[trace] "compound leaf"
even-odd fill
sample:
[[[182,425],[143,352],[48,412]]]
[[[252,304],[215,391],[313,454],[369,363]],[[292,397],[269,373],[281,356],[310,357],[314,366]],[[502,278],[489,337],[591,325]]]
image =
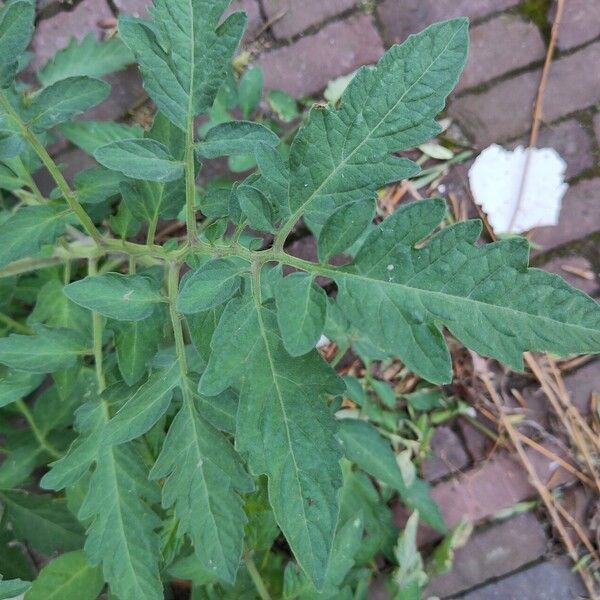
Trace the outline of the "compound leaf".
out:
[[[314,349],[324,329],[327,306],[327,297],[323,288],[315,284],[312,275],[298,272],[281,279],[276,283],[275,294],[277,309],[277,319],[283,343],[288,353],[292,356],[300,356],[309,352]]]
[[[140,65],[145,88],[158,107],[174,125],[186,131],[194,117],[210,108],[222,83],[227,69],[243,33],[246,22],[245,14],[235,13],[219,24],[223,13],[231,0],[155,0],[151,11],[152,21],[124,17],[119,20],[119,32],[124,42],[134,53]]]
[[[255,474],[267,474],[269,497],[275,517],[299,563],[318,588],[324,583],[339,511],[337,493],[342,483],[340,460],[341,450],[335,438],[335,422],[323,399],[325,392],[340,392],[343,387],[335,374],[315,351],[300,358],[291,358],[283,346],[273,309],[257,303],[247,296],[231,300],[224,312],[212,342],[213,352],[200,384],[200,393],[215,395],[232,383],[240,388],[240,403],[237,417],[236,448],[248,457],[250,467]]]
[[[482,246],[474,245],[482,230],[480,221],[462,222],[441,231],[420,248],[415,245],[431,234],[444,214],[444,203],[438,199],[408,204],[384,221],[370,234],[351,265],[335,272],[339,306],[355,328],[366,336],[372,344],[401,359],[410,369],[436,384],[451,381],[451,361],[441,330],[443,324],[464,344],[481,354],[495,358],[516,369],[522,369],[522,353],[527,350],[547,351],[562,355],[580,352],[598,352],[600,348],[600,314],[596,302],[581,292],[575,290],[558,277],[536,269],[527,269],[529,248],[526,240],[514,238]]]
[[[108,95],[110,91],[110,85],[101,80],[85,76],[77,76],[60,80],[41,90],[34,96],[26,111],[25,116],[29,127],[36,132],[42,132],[67,121],[102,102]]]
[[[170,182],[181,178],[184,172],[183,163],[174,159],[168,149],[164,144],[148,138],[142,139],[137,138],[126,140],[119,140],[97,148],[94,154],[95,159],[106,168],[120,172],[130,178],[156,182]]]
[[[179,523],[179,533],[190,535],[197,556],[205,569],[229,584],[234,582],[241,558],[246,518],[239,492],[250,492],[253,488],[253,481],[245,472],[240,458],[224,436],[200,416],[189,394],[184,394],[184,403],[171,425],[160,454],[151,472],[151,479],[165,479],[162,495],[163,508],[174,506]]]
[[[57,52],[44,66],[37,74],[39,80],[44,86],[48,86],[60,80],[74,76],[85,76],[98,78],[123,68],[134,61],[133,53],[117,38],[112,38],[105,41],[98,41],[93,34],[89,33],[79,43],[75,38],[71,39],[67,47]]]
[[[87,277],[66,286],[63,291],[69,299],[75,303],[88,309],[117,320],[132,321],[142,320],[150,316],[155,310],[157,305],[163,302],[162,297],[152,281],[148,277],[141,275],[125,275],[117,273],[107,273],[103,275]]]
[[[468,45],[468,20],[456,19],[432,25],[417,35],[410,36],[404,44],[392,47],[374,68],[362,66],[342,96],[339,110],[329,106],[312,108],[307,125],[295,137],[290,154],[291,179],[290,184],[290,206],[293,222],[304,213],[309,224],[317,230],[335,208],[347,202],[372,198],[378,189],[389,183],[414,175],[418,170],[415,164],[391,153],[417,145],[435,136],[440,130],[434,118],[443,108],[445,99],[457,82],[466,60]]]

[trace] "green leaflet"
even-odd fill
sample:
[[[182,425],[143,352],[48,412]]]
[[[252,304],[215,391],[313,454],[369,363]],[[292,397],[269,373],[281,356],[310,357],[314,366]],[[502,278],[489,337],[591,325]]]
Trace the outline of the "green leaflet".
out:
[[[236,12],[219,25],[223,13],[231,0],[155,0],[152,12],[152,22],[124,17],[119,20],[119,32],[124,42],[134,53],[140,65],[145,88],[158,107],[173,124],[183,130],[187,130],[194,117],[210,108],[224,77],[228,65],[239,43],[246,23],[246,15]]]
[[[368,237],[351,266],[335,272],[339,305],[354,327],[364,334],[374,345],[399,358],[412,370],[433,383],[449,382],[451,378],[451,361],[441,330],[443,324],[464,344],[481,354],[495,358],[518,370],[522,368],[522,353],[527,350],[547,351],[562,355],[579,352],[598,352],[600,348],[600,316],[596,302],[584,294],[574,290],[558,277],[535,269],[528,269],[528,244],[526,240],[514,238],[482,246],[473,245],[480,235],[481,224],[477,221],[463,222],[442,230],[421,249],[414,246],[429,235],[442,218],[445,208],[442,200],[429,200],[404,206],[387,219]]]
[[[318,588],[323,585],[337,521],[338,511],[337,491],[341,485],[340,449],[335,439],[335,423],[322,398],[326,392],[335,393],[341,391],[340,380],[315,351],[300,358],[291,358],[283,347],[273,310],[267,306],[257,305],[250,297],[232,299],[224,312],[212,342],[213,353],[200,383],[200,393],[214,395],[233,383],[240,388],[240,403],[237,420],[236,447],[241,454],[247,454],[252,471],[256,474],[266,473],[269,479],[269,497],[276,519],[299,563]]]
[[[105,201],[119,194],[121,182],[126,178],[122,174],[100,167],[91,167],[91,168],[80,172],[75,177],[74,181],[78,199],[82,204],[97,204]]]
[[[371,222],[375,214],[375,203],[360,200],[345,204],[336,209],[324,223],[318,238],[318,257],[321,262],[326,262],[332,257],[345,251],[356,242]]]
[[[258,189],[250,185],[239,185],[234,190],[235,197],[242,211],[247,218],[249,225],[259,231],[264,231],[271,232],[275,231],[274,226],[277,219],[277,212],[267,197]]]
[[[166,412],[171,402],[173,389],[181,383],[181,375],[178,363],[174,362],[169,368],[153,373],[143,385],[136,390],[108,423],[104,431],[104,443],[111,445],[117,445],[135,439],[146,433]]]
[[[433,527],[442,532],[447,530],[438,508],[429,493],[429,486],[426,482],[416,479],[410,487],[405,484],[394,454],[389,444],[377,431],[373,426],[366,422],[352,419],[344,419],[339,422],[338,434],[348,459],[357,464],[372,476],[398,491],[404,503],[411,508],[418,510],[425,521]]]
[[[0,338],[0,362],[14,369],[36,373],[49,373],[74,366],[78,358],[89,352],[89,343],[84,335],[69,329],[51,329],[37,325],[34,336],[13,334],[5,338]]]
[[[25,118],[29,127],[34,131],[39,133],[65,122],[102,102],[108,95],[110,91],[110,85],[103,81],[85,76],[76,76],[67,78],[56,82],[38,92],[25,111]]]
[[[314,349],[324,329],[327,305],[327,297],[323,288],[315,284],[312,275],[298,272],[281,279],[275,285],[275,296],[277,308],[277,319],[283,343],[287,352],[292,356],[300,356],[309,352]]]
[[[130,386],[135,385],[141,379],[148,369],[148,364],[158,350],[160,342],[164,339],[164,324],[165,320],[164,311],[156,310],[151,316],[139,321],[126,321],[114,322],[111,326],[115,333],[115,344],[119,369],[125,383]]]
[[[0,374],[0,408],[26,396],[40,385],[43,380],[43,375],[15,370],[9,370]]]
[[[259,106],[262,95],[264,78],[262,69],[259,67],[252,67],[247,70],[242,77],[239,84],[239,90],[240,106],[242,111],[242,115],[245,120],[249,119],[252,114]]]
[[[309,224],[318,228],[337,206],[353,201],[370,199],[385,184],[415,175],[418,169],[411,161],[393,156],[393,152],[409,148],[430,139],[440,131],[434,117],[443,109],[445,99],[457,82],[466,60],[468,45],[468,21],[464,18],[433,24],[418,35],[411,36],[403,45],[392,47],[374,68],[361,67],[341,98],[339,111],[329,106],[312,108],[307,125],[299,132],[292,145],[290,156],[291,177],[290,184],[290,211],[299,216],[304,212]]]
[[[37,253],[44,244],[52,243],[61,233],[65,225],[65,215],[55,208],[50,206],[30,206],[20,209],[0,226],[0,246],[3,250],[0,254],[0,267],[7,265],[11,262]]]
[[[110,73],[121,69],[134,61],[133,55],[125,45],[117,38],[112,38],[105,41],[98,41],[93,34],[89,33],[79,42],[73,37],[66,48],[58,51],[44,66],[37,74],[39,81],[46,87],[63,79],[74,76],[85,76],[99,78]]]
[[[56,557],[42,569],[38,577],[33,583],[25,596],[26,600],[95,600],[104,586],[101,570],[90,566],[83,551],[75,551]]]
[[[261,150],[263,145],[273,147],[277,146],[280,141],[277,135],[261,124],[247,121],[230,121],[211,128],[203,141],[197,144],[197,150],[200,155],[206,158],[216,158],[222,156],[229,156],[254,153]]]
[[[25,593],[30,588],[31,584],[30,582],[19,579],[14,579],[12,580],[0,580],[0,600],[11,600]]]
[[[148,277],[141,275],[124,275],[117,273],[108,273],[104,275],[89,277],[68,285],[64,289],[65,295],[72,301],[79,305],[106,316],[117,320],[132,321],[142,320],[150,316],[155,310],[157,305],[163,302],[163,298],[153,282]]]
[[[213,308],[223,303],[236,293],[241,283],[241,274],[248,270],[249,264],[229,259],[216,259],[208,262],[193,272],[183,280],[177,301],[177,311],[186,314],[193,314]]]
[[[0,493],[0,502],[4,507],[6,518],[11,524],[15,539],[24,540],[31,544],[41,552],[49,555],[58,550],[68,551],[80,549],[83,542],[83,529],[69,511],[64,500],[54,499],[47,495],[35,495],[17,491],[5,491]]]
[[[93,121],[78,121],[65,123],[59,126],[59,130],[65,137],[69,141],[91,155],[100,147],[115,141],[131,139],[143,136],[143,130],[139,125],[129,126],[120,123]]]
[[[119,140],[97,148],[93,155],[97,161],[108,169],[114,170],[134,179],[166,183],[179,179],[183,176],[183,164],[175,160],[166,146],[154,140],[136,138],[127,140]]]
[[[194,545],[195,552],[203,567],[228,583],[234,582],[241,559],[246,518],[239,493],[253,491],[253,480],[246,474],[241,460],[225,437],[200,416],[189,396],[184,393],[184,403],[170,427],[160,455],[151,472],[151,479],[167,478],[163,487],[162,502],[164,509],[175,505],[175,513],[179,521],[179,534],[189,534]]]
[[[10,86],[17,72],[19,58],[26,49],[32,37],[34,29],[35,4],[27,0],[20,0],[5,5],[0,10],[0,88],[6,88]]]

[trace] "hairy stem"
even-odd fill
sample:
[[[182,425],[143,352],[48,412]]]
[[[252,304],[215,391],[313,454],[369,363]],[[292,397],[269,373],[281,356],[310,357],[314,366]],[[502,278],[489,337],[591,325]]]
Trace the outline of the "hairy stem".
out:
[[[244,555],[244,561],[249,574],[252,580],[261,600],[271,600],[271,597],[261,576],[253,560],[249,554]]]
[[[190,117],[188,124],[186,139],[185,170],[186,194],[186,221],[188,240],[191,245],[197,244],[197,230],[195,209],[196,181],[194,149],[194,127],[193,118]]]
[[[103,392],[106,387],[106,382],[103,369],[103,350],[102,346],[103,328],[103,323],[102,316],[98,313],[92,310],[93,352],[94,358],[96,377],[99,393]],[[88,263],[88,272],[89,276],[93,276],[97,275],[97,263],[96,259],[90,259]]]
[[[187,382],[188,369],[187,362],[182,324],[182,317],[176,310],[176,306],[179,284],[179,275],[181,263],[172,263],[169,268],[168,275],[168,288],[169,310],[174,337],[177,359],[180,366],[182,381],[182,391],[186,400],[188,399],[189,393]]]
[[[39,429],[29,408],[25,402],[21,399],[15,401],[15,405],[19,411],[23,416],[29,425],[32,432],[39,446],[54,459],[59,459],[63,456],[46,438],[43,432]]]
[[[29,335],[33,332],[28,326],[17,321],[13,319],[9,316],[3,313],[0,313],[0,322],[7,326],[10,329],[22,334]]]
[[[150,247],[154,245],[158,220],[159,215],[157,211],[153,216],[151,221],[149,222],[147,235],[146,238],[146,245]]]
[[[0,92],[0,105],[4,110],[19,126],[23,136],[38,156],[59,188],[70,208],[77,217],[88,234],[92,239],[98,243],[102,242],[102,236],[87,213],[77,199],[75,194],[72,190],[55,162],[48,153],[43,145],[36,136],[21,119],[8,100],[4,93]]]

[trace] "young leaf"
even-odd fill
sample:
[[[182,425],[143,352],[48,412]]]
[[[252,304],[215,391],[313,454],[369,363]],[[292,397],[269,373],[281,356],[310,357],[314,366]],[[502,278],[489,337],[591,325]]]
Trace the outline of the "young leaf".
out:
[[[212,342],[213,353],[200,384],[200,393],[214,395],[233,383],[240,388],[240,403],[237,419],[236,448],[242,453],[248,453],[250,467],[255,474],[267,474],[269,481],[269,497],[275,517],[299,563],[317,587],[321,587],[324,582],[338,516],[337,491],[341,485],[340,449],[335,437],[335,421],[321,398],[327,392],[341,391],[340,380],[315,351],[300,358],[291,358],[283,347],[273,310],[256,304],[250,297],[232,299],[224,312]],[[310,431],[304,427],[307,422],[311,423]]]
[[[152,479],[166,478],[163,490],[163,508],[174,506],[179,522],[180,534],[189,533],[196,553],[203,567],[228,583],[234,583],[241,557],[246,519],[238,492],[252,492],[253,482],[244,470],[241,460],[225,437],[215,429],[199,415],[191,399],[187,398],[171,425],[159,457],[150,474]]]
[[[11,262],[37,253],[44,244],[52,243],[65,227],[65,215],[58,210],[50,206],[29,206],[21,209],[0,225],[0,246],[2,250],[0,257],[0,268]]]
[[[283,343],[287,352],[292,356],[300,356],[309,352],[314,349],[324,329],[327,305],[327,297],[323,288],[315,284],[310,274],[297,272],[279,280],[275,288],[275,296],[277,307],[277,319]]]
[[[137,138],[142,138],[144,131],[139,125],[128,126],[120,123],[93,121],[78,121],[74,122],[64,123],[59,126],[59,130],[66,139],[86,152],[91,155],[100,147],[112,142]]]
[[[419,34],[412,36],[402,45],[392,47],[374,68],[364,67],[359,70],[342,97],[338,111],[330,106],[312,108],[307,125],[295,137],[290,154],[291,177],[290,186],[290,206],[294,222],[304,211],[310,226],[320,225],[335,208],[348,202],[373,197],[378,189],[389,183],[414,175],[419,169],[410,160],[396,157],[391,153],[414,146],[435,136],[441,130],[433,118],[443,109],[445,99],[455,85],[464,66],[468,47],[468,20],[457,19],[435,24]]]
[[[10,86],[18,70],[18,60],[25,51],[31,40],[34,30],[35,4],[27,0],[20,0],[4,5],[0,10],[0,88],[6,88]]]
[[[330,258],[347,250],[362,234],[375,216],[375,205],[374,201],[357,200],[341,206],[333,212],[323,225],[318,237],[318,257],[321,262],[327,262]]]
[[[38,92],[33,98],[25,113],[28,126],[35,132],[42,132],[67,121],[102,102],[108,95],[110,91],[110,85],[101,80],[83,76],[76,76],[58,81]]]
[[[85,76],[98,78],[123,68],[134,61],[133,55],[125,45],[117,38],[112,38],[105,41],[98,41],[92,33],[88,33],[80,43],[73,37],[66,48],[58,51],[44,66],[37,74],[39,81],[46,87],[60,80],[75,76]]]
[[[157,305],[163,302],[163,298],[156,289],[154,284],[148,277],[141,275],[124,275],[117,273],[108,273],[103,275],[88,277],[70,284],[64,288],[65,295],[72,301],[79,305],[113,319],[127,321],[136,321],[146,319],[155,311]]]
[[[183,280],[177,300],[177,311],[184,314],[193,314],[213,308],[225,302],[237,292],[241,283],[241,274],[248,269],[249,264],[229,259],[214,259],[193,272]]]
[[[270,147],[278,146],[280,140],[276,134],[261,124],[247,121],[230,121],[211,128],[203,141],[197,144],[197,150],[200,155],[206,158],[216,158],[222,156],[228,156],[257,153],[261,148],[263,144]]]
[[[389,444],[377,431],[373,426],[366,422],[352,419],[342,419],[339,424],[338,435],[341,441],[348,459],[357,464],[372,476],[398,491],[404,503],[411,508],[419,510],[424,520],[433,527],[442,532],[447,531],[439,509],[429,494],[429,488],[428,484],[418,479],[413,482],[411,486],[407,486],[404,481],[393,452]]]
[[[183,174],[183,164],[173,158],[167,147],[157,141],[149,139],[130,139],[116,141],[100,147],[94,152],[94,156],[98,162],[109,169],[114,170],[134,179],[161,182],[169,182],[181,178]]]
[[[68,551],[80,549],[83,542],[83,529],[69,511],[64,500],[54,499],[47,495],[35,495],[17,491],[0,492],[0,502],[4,507],[6,518],[11,524],[15,538],[32,544],[38,551],[48,555],[58,550]]]
[[[2,579],[0,582],[0,600],[12,600],[24,594],[31,586],[30,582],[19,579],[6,580]]]
[[[338,303],[353,325],[375,345],[400,358],[410,369],[436,384],[451,381],[451,361],[441,330],[442,323],[465,345],[481,354],[495,358],[516,369],[522,369],[522,353],[527,350],[547,351],[562,355],[578,352],[598,352],[600,348],[600,315],[594,300],[570,287],[558,277],[535,269],[527,269],[529,247],[526,240],[514,238],[482,246],[474,246],[482,228],[479,221],[462,222],[441,231],[422,248],[414,248],[416,244],[430,234],[444,214],[444,203],[439,200],[428,200],[403,206],[370,234],[350,267],[343,268],[335,278],[338,285]]]
[[[240,106],[242,111],[242,115],[245,120],[249,119],[260,103],[263,87],[263,73],[261,67],[252,67],[246,71],[240,80],[239,89]]]
[[[298,109],[298,103],[296,99],[279,90],[271,90],[268,95],[268,101],[271,108],[280,120],[287,123],[298,117],[300,113]]]
[[[124,321],[116,322],[111,325],[115,333],[115,345],[119,370],[126,384],[132,386],[139,382],[148,369],[148,364],[158,350],[159,345],[164,337],[164,311],[156,310],[151,316],[143,320],[135,321]]]
[[[144,80],[144,87],[158,107],[174,125],[185,131],[199,113],[210,108],[221,85],[227,68],[241,38],[246,22],[245,14],[235,13],[219,25],[222,15],[231,0],[155,0],[152,12],[153,22],[124,17],[119,20],[119,31],[122,39],[136,55]]]
[[[86,337],[75,331],[68,329],[54,329],[38,326],[35,331],[35,335],[23,335],[13,334],[5,338],[0,338],[0,362],[14,369],[36,373],[49,373],[74,366],[78,358],[89,351],[89,344]]]
[[[43,568],[26,595],[26,600],[95,600],[104,586],[101,569],[90,565],[83,551],[74,551],[56,557]]]
[[[80,172],[75,176],[74,181],[78,199],[82,204],[95,204],[100,203],[114,196],[119,194],[121,182],[126,178],[122,174],[100,167],[93,167]]]
[[[26,396],[40,385],[44,379],[44,375],[14,370],[9,370],[0,375],[0,408]]]
[[[180,384],[181,376],[178,363],[174,362],[169,368],[153,373],[143,385],[132,394],[106,426],[104,434],[104,443],[112,445],[117,445],[137,438],[149,431],[154,424],[162,417],[169,407],[172,397],[173,389]]]
[[[277,213],[268,198],[258,189],[250,185],[240,185],[235,188],[234,193],[239,204],[240,208],[247,218],[249,225],[259,231],[274,232],[274,224],[277,219]]]

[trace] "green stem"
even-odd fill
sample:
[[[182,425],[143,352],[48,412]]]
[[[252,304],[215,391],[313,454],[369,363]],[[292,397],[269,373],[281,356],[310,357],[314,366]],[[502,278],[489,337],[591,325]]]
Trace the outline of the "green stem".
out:
[[[106,382],[103,369],[103,350],[102,346],[103,330],[103,323],[102,316],[98,313],[92,310],[93,353],[94,358],[96,377],[99,393],[102,393],[106,387]],[[88,263],[88,272],[89,276],[94,276],[98,274],[96,259],[90,259]]]
[[[7,327],[17,332],[27,335],[31,335],[32,331],[29,327],[13,319],[9,316],[2,313],[0,313],[0,322],[4,323]]]
[[[253,560],[249,554],[246,554],[244,557],[245,564],[249,574],[252,580],[261,600],[271,600],[271,597],[263,580]]]
[[[188,372],[187,362],[182,324],[183,317],[176,311],[176,306],[179,284],[179,275],[181,263],[171,263],[168,273],[168,289],[169,309],[171,321],[175,341],[176,355],[179,363],[183,383],[182,388],[183,393],[186,398],[189,394],[189,389],[186,383]]]
[[[152,247],[154,244],[156,232],[158,221],[159,216],[157,211],[153,216],[149,224],[146,239],[146,246]]]
[[[187,232],[189,243],[193,246],[198,242],[195,208],[196,184],[195,162],[194,147],[194,125],[193,118],[189,117],[186,138],[185,169],[186,193],[186,220]]]
[[[29,408],[25,402],[21,399],[20,399],[15,402],[15,406],[16,406],[28,423],[34,436],[40,447],[54,459],[59,459],[63,456],[46,438],[43,432],[39,429]]]
[[[77,199],[75,194],[72,190],[56,164],[37,137],[20,118],[6,97],[4,93],[0,92],[0,105],[5,111],[19,126],[23,136],[38,156],[59,188],[70,208],[78,218],[85,230],[92,239],[98,243],[102,242],[102,236],[87,213]]]

